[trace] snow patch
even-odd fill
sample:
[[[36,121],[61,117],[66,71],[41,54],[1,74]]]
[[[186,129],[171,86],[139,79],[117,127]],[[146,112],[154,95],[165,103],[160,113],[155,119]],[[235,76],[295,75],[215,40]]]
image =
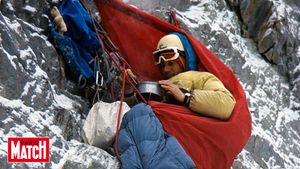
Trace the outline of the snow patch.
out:
[[[28,70],[33,69],[31,65],[35,65],[34,67],[35,71],[33,75],[32,73],[33,78],[38,78],[40,77],[48,79],[48,76],[46,72],[41,69],[38,65],[39,64],[32,63],[37,61],[37,58],[35,54],[31,48],[30,47],[26,48],[28,49],[20,50],[20,58],[26,61],[27,67]]]
[[[66,96],[64,95],[59,95],[55,93],[54,95],[54,99],[57,106],[68,110],[72,110],[73,108],[73,104],[75,104],[75,102]]]
[[[31,24],[23,20],[19,19],[17,19],[18,21],[23,23],[24,24],[28,26],[33,30],[39,33],[40,33],[44,30]]]
[[[22,137],[37,137],[34,133],[30,132],[27,132],[23,133]]]
[[[26,61],[27,59],[27,65],[31,59],[32,59],[31,56],[35,56],[35,55],[32,49],[31,48],[31,47],[26,48],[28,49],[20,50],[20,58]],[[32,58],[35,59],[36,61],[36,57]]]
[[[15,127],[10,128],[9,132],[4,136],[4,138],[6,141],[7,142],[8,137],[19,137],[23,135],[24,133],[31,132],[29,128],[23,124],[22,125],[16,124]]]
[[[32,37],[38,37],[42,39],[43,39],[46,44],[46,46],[50,47],[54,46],[48,41],[48,37],[42,34],[40,34],[35,32],[30,34]]]
[[[249,152],[245,149],[243,149],[243,151],[237,156],[240,157],[236,160],[239,161],[241,160],[241,162],[245,168],[250,169],[261,169],[261,168],[252,157],[251,153]]]
[[[5,137],[2,127],[0,130],[0,155],[3,154],[7,154],[7,138],[5,141]]]
[[[11,3],[9,2],[7,2],[8,9],[11,11],[15,11]]]
[[[47,126],[47,127],[51,125],[53,123],[51,122],[47,119],[44,119],[41,115],[39,111],[33,111],[35,112],[30,113],[27,119],[29,124],[31,124],[33,128],[34,127],[35,127],[39,129],[40,130],[44,129],[45,126]]]
[[[18,34],[21,34],[21,30],[22,28],[20,24],[20,23],[15,20],[12,21],[8,18],[4,16],[3,17],[4,19],[7,24],[7,25],[10,29],[14,31]]]
[[[293,71],[294,74],[298,72],[300,72],[300,64],[298,65],[297,65],[295,69]],[[296,54],[299,59],[300,57],[300,47],[298,47],[297,52],[297,54]],[[299,77],[300,79],[300,76]]]
[[[282,1],[278,0],[280,1],[275,1],[273,2],[274,6],[276,6],[275,8],[278,16],[279,18],[277,19],[281,18],[279,19],[284,18],[285,18],[286,14],[287,5],[285,5]]]
[[[9,107],[13,109],[21,109],[20,111],[25,113],[26,112],[28,113],[32,111],[33,109],[24,105],[22,100],[18,99],[19,100],[10,100],[5,98],[1,96],[0,97],[0,105],[2,105],[4,107]]]
[[[33,77],[42,77],[46,79],[48,79],[49,78],[46,72],[39,67],[40,66],[36,66],[35,70],[35,74],[34,72]]]
[[[33,7],[29,5],[26,5],[24,8],[24,10],[28,11],[32,13],[33,13],[37,12],[36,8]]]
[[[279,131],[279,128],[283,126],[285,124],[287,124],[291,122],[292,121],[296,121],[300,118],[300,114],[298,112],[294,111],[290,110],[292,109],[285,108],[285,109],[279,112],[278,113],[278,117],[276,121],[276,125],[275,126],[278,131]]]
[[[29,88],[34,86],[36,82],[37,81],[33,81],[31,82],[27,82],[24,87],[24,89],[21,95],[21,97],[26,96],[28,94],[29,90]]]
[[[15,121],[11,117],[9,117],[3,120],[2,121],[3,124],[6,124],[7,123]],[[0,134],[1,137],[1,134]],[[1,132],[0,132],[1,133]]]
[[[58,136],[62,135],[62,131],[58,126],[54,125],[50,125],[50,127],[49,127],[52,132],[55,133],[56,136]],[[51,121],[53,121],[52,119]]]
[[[17,67],[14,61],[12,60],[17,59],[17,56],[13,55],[11,55],[3,48],[0,48],[1,49],[2,49],[2,50],[6,55],[14,69],[17,70]]]
[[[294,108],[297,107],[299,108],[300,107],[300,103],[298,102],[293,101],[297,99],[293,96],[291,98],[290,107]],[[299,77],[299,79],[300,79],[300,78]]]

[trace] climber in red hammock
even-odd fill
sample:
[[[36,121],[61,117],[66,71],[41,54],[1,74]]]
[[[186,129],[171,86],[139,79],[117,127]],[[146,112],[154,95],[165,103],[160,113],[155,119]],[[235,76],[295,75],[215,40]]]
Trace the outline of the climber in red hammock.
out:
[[[129,113],[124,123],[129,121],[131,116],[145,113],[135,107],[143,108],[153,112],[158,119],[155,125],[148,125],[148,127],[132,130],[135,132],[141,131],[142,136],[152,136],[153,133],[147,133],[149,129],[160,124],[165,132],[170,136],[174,136],[180,145],[177,150],[180,150],[180,146],[184,149],[185,153],[181,153],[181,158],[188,162],[186,166],[193,166],[184,154],[190,157],[197,169],[222,169],[231,167],[235,159],[245,146],[251,134],[251,116],[248,107],[246,96],[242,86],[232,71],[215,55],[198,40],[194,37],[183,30],[171,24],[130,5],[118,0],[95,0],[101,17],[101,22],[109,37],[135,74],[143,80],[157,81],[163,78],[162,73],[159,66],[155,64],[153,53],[160,39],[167,34],[174,32],[178,32],[186,38],[180,38],[181,43],[190,42],[192,48],[184,48],[185,53],[181,62],[185,62],[185,72],[177,74],[174,78],[181,75],[198,70],[210,73],[196,72],[200,75],[205,74],[217,77],[212,84],[223,84],[226,88],[221,87],[224,91],[219,93],[230,91],[226,97],[230,100],[232,94],[235,103],[234,108],[222,107],[222,110],[217,110],[214,104],[211,111],[197,110],[193,110],[193,105],[197,103],[194,96],[190,97],[186,93],[184,101],[189,104],[189,108],[186,106],[149,101],[144,107],[140,104],[131,108],[139,113]],[[153,144],[149,146],[133,144],[122,143],[137,151],[140,158],[133,158],[137,156],[130,156],[130,151],[125,151],[125,149],[119,148],[123,168],[130,164],[137,164],[137,166],[149,165],[153,168],[159,168],[158,163],[152,164],[149,158],[144,159],[143,153],[156,148],[153,147],[166,144]],[[191,75],[188,79],[180,80],[171,78],[170,81],[178,86],[192,86],[191,90],[187,90],[182,93],[189,92],[195,96],[194,86],[187,84],[192,84],[198,79],[191,79],[195,77]],[[154,53],[156,57],[156,62],[172,61],[177,55],[164,55],[158,51]],[[171,161],[169,158],[155,154],[147,154],[154,161],[158,160],[167,162]],[[222,113],[222,117],[211,113],[217,111]],[[139,139],[130,143],[144,143]],[[174,61],[180,65],[180,59],[175,59]],[[143,163],[136,162],[136,159],[142,159]],[[120,131],[127,128],[121,125]],[[171,154],[175,158],[180,156],[176,154]],[[202,102],[206,100],[200,100],[200,104],[208,104]],[[122,132],[120,132],[119,141],[122,136]],[[204,80],[201,76],[194,76]],[[209,118],[205,116],[215,117],[217,118]],[[171,137],[159,137],[163,139]],[[131,95],[129,89],[127,94]],[[171,49],[175,54],[176,50]],[[114,50],[109,50],[109,52],[114,52]],[[183,54],[179,50],[178,54]],[[200,114],[204,112],[209,114]],[[125,138],[134,138],[130,136]],[[128,155],[129,158],[123,158]],[[229,110],[233,108],[232,112]]]
[[[184,35],[179,33],[173,33],[162,37],[158,43],[157,48],[153,53],[156,59],[156,63],[160,68],[163,77],[169,80],[160,80],[159,83],[164,90],[175,100],[177,104],[183,105],[189,108],[193,111],[202,115],[215,118],[222,120],[227,120],[230,116],[235,105],[235,100],[231,93],[227,90],[221,81],[211,73],[195,71],[195,64],[187,62],[194,62],[193,58],[195,57],[190,50],[185,50],[191,47]],[[123,169],[130,168],[171,168],[175,169],[184,168],[184,169],[195,168],[196,166],[189,156],[178,142],[175,137],[166,133],[162,127],[161,123],[155,115],[150,106],[142,103],[135,106],[124,116],[120,129],[120,134],[118,138],[120,157]],[[132,97],[125,99],[129,102],[132,100],[137,100],[131,87],[127,84],[125,95]],[[126,73],[132,78],[137,78],[129,68]]]
[[[201,72],[193,70],[189,67],[190,63],[187,63],[187,59],[184,57],[187,55],[191,58],[193,54],[187,52],[184,48],[191,48],[190,44],[184,39],[184,35],[177,33],[169,34],[161,38],[157,45],[157,48],[154,52],[156,63],[159,67],[164,78],[169,80],[160,80],[159,83],[164,90],[170,95],[172,99],[168,99],[168,102],[188,106],[191,110],[204,116],[216,118],[222,120],[227,120],[230,116],[235,105],[235,100],[231,93],[227,90],[221,81],[214,75],[208,72]],[[126,99],[131,105],[136,99],[133,94],[133,90],[128,83],[125,93],[125,96],[132,96]],[[136,77],[129,68],[126,73],[132,78],[135,79]],[[185,44],[182,43],[180,38],[182,38]],[[193,62],[190,58],[189,62]],[[176,100],[172,101],[169,100]]]

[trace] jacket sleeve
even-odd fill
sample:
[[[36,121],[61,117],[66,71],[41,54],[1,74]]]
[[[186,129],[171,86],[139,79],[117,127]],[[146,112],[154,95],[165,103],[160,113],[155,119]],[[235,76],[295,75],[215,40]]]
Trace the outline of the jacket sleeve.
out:
[[[216,118],[223,120],[227,120],[230,116],[234,108],[235,104],[236,103],[234,98],[231,93],[227,90],[223,84],[218,78],[213,75],[209,73],[205,74],[201,76],[205,76],[203,80],[199,80],[195,82],[194,86],[194,90],[191,91],[192,95],[189,107],[192,110],[203,115]]]
[[[227,120],[230,116],[234,108],[236,102],[234,98],[231,93],[227,90],[223,84],[217,77],[212,74],[208,72],[188,71],[179,74],[169,79],[180,88],[191,93],[192,94],[190,102],[189,107],[193,111],[202,115],[212,117],[223,120]]]

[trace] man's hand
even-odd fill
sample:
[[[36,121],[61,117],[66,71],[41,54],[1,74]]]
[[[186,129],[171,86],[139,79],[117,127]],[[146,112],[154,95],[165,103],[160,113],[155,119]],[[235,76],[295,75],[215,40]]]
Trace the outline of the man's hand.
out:
[[[163,89],[167,91],[169,93],[174,96],[174,98],[180,102],[183,102],[184,100],[185,95],[184,94],[179,88],[179,87],[172,83],[168,80],[160,80],[159,83]]]
[[[126,74],[129,78],[130,77],[131,80],[135,83],[136,83],[137,78],[135,74],[133,73],[131,69],[126,69]]]
[[[60,13],[57,7],[55,5],[51,10],[51,14],[54,19],[54,20],[56,24],[57,30],[62,33],[67,32],[67,27],[63,19],[63,18]]]
[[[127,77],[129,77],[129,81],[130,79],[135,85],[137,77],[136,76],[132,71],[131,69],[126,69],[125,72]],[[125,84],[125,94],[128,94],[134,92],[134,91],[131,85],[126,81]],[[122,83],[122,79],[123,80],[121,76],[119,78],[120,83],[121,81]]]

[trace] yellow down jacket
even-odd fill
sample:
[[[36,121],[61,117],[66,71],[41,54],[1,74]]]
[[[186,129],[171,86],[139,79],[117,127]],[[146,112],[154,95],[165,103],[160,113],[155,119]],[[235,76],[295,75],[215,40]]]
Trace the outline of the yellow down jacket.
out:
[[[223,120],[227,120],[230,116],[234,108],[236,102],[234,98],[231,93],[227,90],[223,84],[217,77],[212,74],[208,72],[191,71],[187,71],[179,74],[169,79],[172,83],[178,86],[179,88],[192,94],[190,102],[189,107],[192,111],[196,112],[202,115],[212,117]]]

